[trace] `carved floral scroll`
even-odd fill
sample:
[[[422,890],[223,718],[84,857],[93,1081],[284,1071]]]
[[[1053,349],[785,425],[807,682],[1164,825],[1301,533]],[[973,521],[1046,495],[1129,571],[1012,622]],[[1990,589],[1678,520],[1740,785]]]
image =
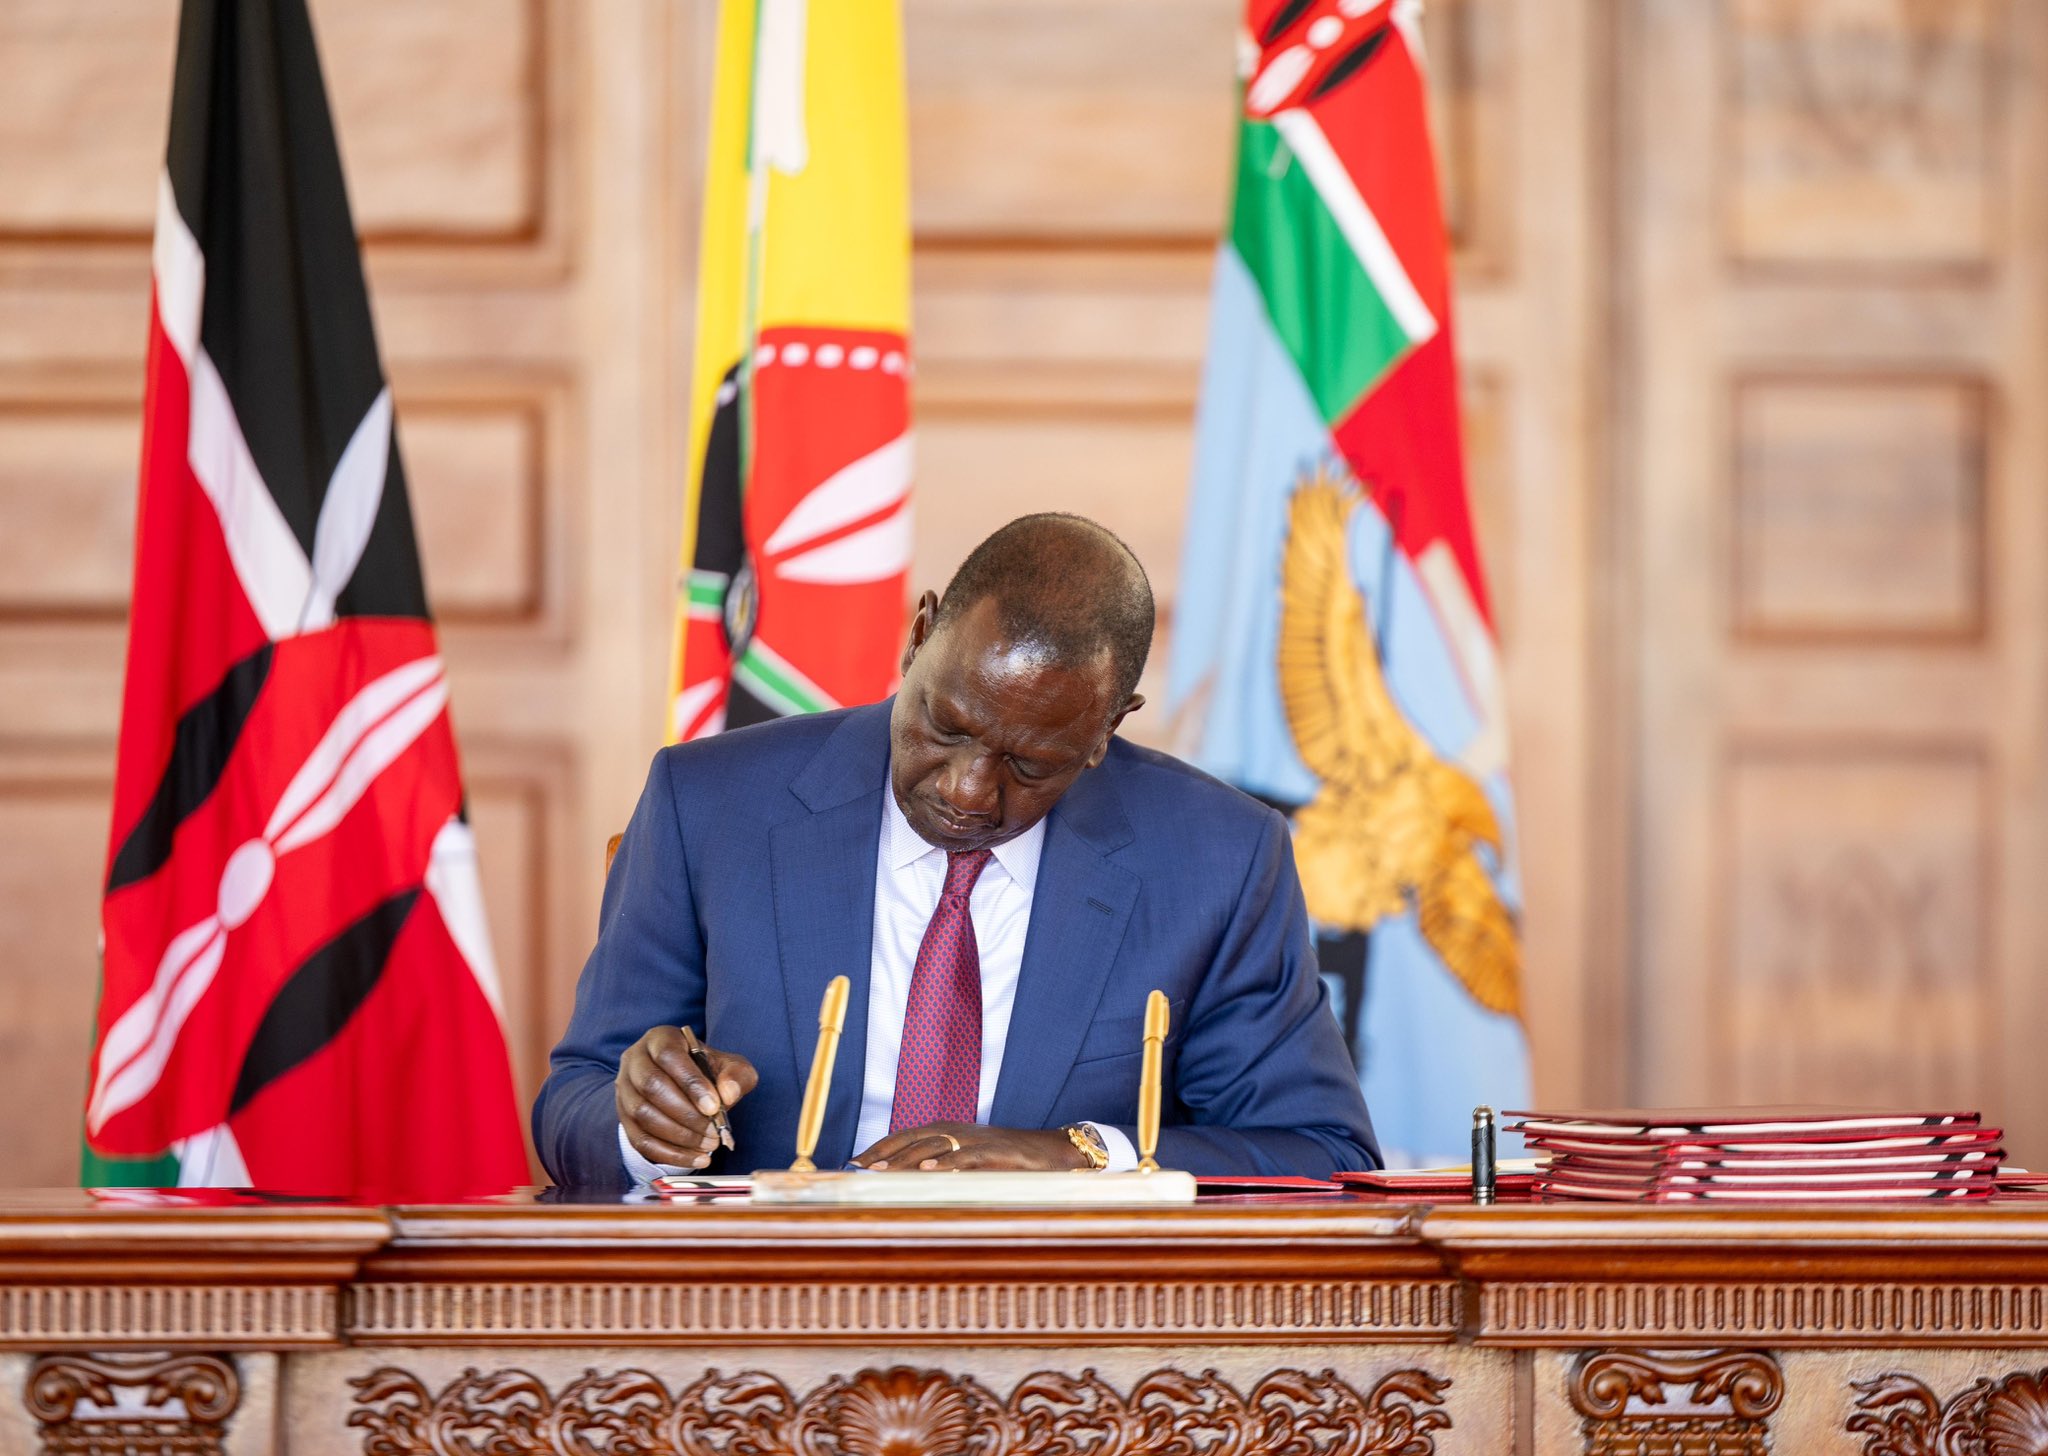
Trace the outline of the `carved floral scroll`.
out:
[[[79,1355],[44,1355],[31,1366],[23,1389],[23,1407],[40,1428],[42,1456],[220,1456],[229,1420],[241,1401],[240,1380],[231,1362],[212,1355]]]
[[[364,1456],[438,1456],[489,1452],[496,1456],[922,1456],[1235,1456],[1252,1451],[1279,1456],[1435,1456],[1435,1432],[1452,1424],[1442,1406],[1449,1381],[1416,1369],[1393,1372],[1363,1394],[1332,1372],[1275,1371],[1245,1394],[1212,1372],[1155,1371],[1123,1394],[1095,1374],[1042,1371],[1027,1377],[1004,1400],[973,1377],[897,1365],[834,1378],[800,1398],[769,1373],[711,1371],[674,1393],[645,1370],[589,1371],[557,1393],[525,1370],[467,1371],[435,1392],[403,1368],[383,1367],[351,1382],[357,1393],[349,1424],[364,1429]]]
[[[1768,1418],[1781,1402],[1784,1388],[1781,1370],[1771,1355],[1754,1351],[1723,1351],[1691,1355],[1609,1350],[1586,1354],[1575,1364],[1568,1388],[1569,1400],[1583,1418],[1581,1429],[1587,1456],[1659,1456],[1668,1452],[1711,1452],[1715,1456],[1767,1456],[1771,1448]],[[1677,1397],[1667,1388],[1676,1385],[1685,1391]]]
[[[1859,1395],[1846,1425],[1849,1432],[1862,1435],[1864,1456],[2039,1456],[2048,1450],[2048,1369],[1981,1378],[1943,1404],[1923,1382],[1900,1372],[1853,1384]]]

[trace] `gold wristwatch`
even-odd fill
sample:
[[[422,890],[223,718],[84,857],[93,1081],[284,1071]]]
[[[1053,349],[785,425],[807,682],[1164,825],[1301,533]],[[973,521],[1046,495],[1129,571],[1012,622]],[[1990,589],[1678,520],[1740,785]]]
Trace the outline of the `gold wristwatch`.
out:
[[[1098,1131],[1090,1124],[1073,1124],[1063,1127],[1065,1134],[1086,1159],[1088,1171],[1100,1171],[1108,1168],[1109,1154],[1105,1143]]]

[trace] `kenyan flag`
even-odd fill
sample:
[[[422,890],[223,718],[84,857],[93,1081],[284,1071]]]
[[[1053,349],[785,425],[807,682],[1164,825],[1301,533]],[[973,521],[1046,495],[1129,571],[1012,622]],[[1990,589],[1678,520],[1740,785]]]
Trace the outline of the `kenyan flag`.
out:
[[[1354,1051],[1383,1142],[1394,1160],[1461,1156],[1474,1104],[1512,1105],[1526,1095],[1528,1056],[1521,1024],[1520,899],[1500,669],[1467,500],[1459,429],[1446,237],[1429,136],[1417,0],[1249,0],[1244,17],[1237,167],[1228,236],[1219,254],[1187,540],[1169,664],[1169,696],[1183,750],[1213,772],[1286,809],[1326,978]]]
[[[449,684],[427,611],[390,391],[381,365],[305,0],[188,0],[182,11],[166,166],[159,180],[137,541],[126,679],[103,914],[103,988],[86,1110],[85,1184],[237,1186],[404,1201],[500,1191],[527,1177],[449,711]]]

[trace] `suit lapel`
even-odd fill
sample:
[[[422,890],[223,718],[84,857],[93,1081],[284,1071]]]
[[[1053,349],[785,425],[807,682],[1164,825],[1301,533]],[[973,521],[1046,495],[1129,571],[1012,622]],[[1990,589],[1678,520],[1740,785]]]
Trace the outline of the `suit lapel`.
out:
[[[1067,1078],[1094,1016],[1139,893],[1140,879],[1105,856],[1133,837],[1114,787],[1115,768],[1108,763],[1086,774],[1049,815],[1005,1053],[990,1116],[993,1126],[1041,1128]]]
[[[888,701],[852,712],[790,788],[814,812],[777,826],[770,835],[776,931],[799,1097],[809,1072],[817,1038],[819,1010],[828,981],[843,973],[852,982],[846,1019],[815,1162],[822,1168],[841,1167],[852,1153],[864,1078],[876,869],[887,758]]]

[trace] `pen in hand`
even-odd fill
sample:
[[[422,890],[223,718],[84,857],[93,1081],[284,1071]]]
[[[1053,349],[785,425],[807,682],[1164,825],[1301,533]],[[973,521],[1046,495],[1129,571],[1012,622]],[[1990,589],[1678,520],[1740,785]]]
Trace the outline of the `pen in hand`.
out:
[[[720,1097],[721,1106],[713,1115],[713,1125],[724,1150],[734,1150],[735,1143],[718,1088],[718,1078],[702,1045],[691,1028],[687,1025],[680,1027],[686,1051],[712,1087],[714,1096]]]

